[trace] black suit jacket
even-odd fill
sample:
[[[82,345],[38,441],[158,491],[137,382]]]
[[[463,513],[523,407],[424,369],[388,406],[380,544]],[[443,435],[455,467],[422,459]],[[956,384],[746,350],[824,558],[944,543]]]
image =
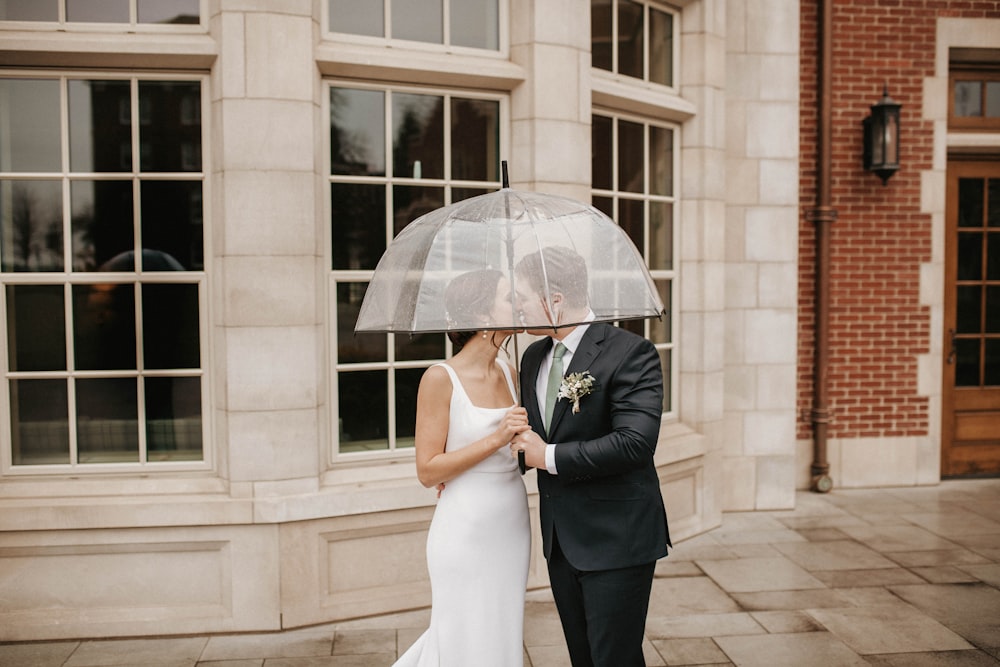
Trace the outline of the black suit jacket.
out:
[[[538,404],[536,381],[541,362],[554,343],[549,337],[538,340],[524,351],[521,368],[522,396],[531,427],[549,443],[556,444],[556,476],[540,469],[538,475],[541,527],[545,557],[550,557],[554,532],[567,559],[575,568],[586,571],[613,569],[652,562],[666,555],[670,543],[665,510],[653,458],[661,422],[663,389],[659,356],[649,340],[605,323],[592,323],[586,331],[565,374],[587,371],[597,380],[592,392],[580,400],[580,413],[572,413],[572,402],[564,399],[557,401],[547,438]]]

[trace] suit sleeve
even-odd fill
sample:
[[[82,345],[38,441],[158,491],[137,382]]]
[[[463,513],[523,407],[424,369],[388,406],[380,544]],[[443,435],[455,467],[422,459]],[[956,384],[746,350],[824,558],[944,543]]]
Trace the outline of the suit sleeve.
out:
[[[579,436],[579,440],[559,440],[555,451],[558,474],[564,482],[579,481],[623,473],[650,466],[656,447],[662,415],[663,384],[660,360],[655,348],[647,339],[625,333],[616,343],[615,350],[606,352],[596,376],[603,387],[603,408],[587,426],[588,434],[573,432],[570,437]]]

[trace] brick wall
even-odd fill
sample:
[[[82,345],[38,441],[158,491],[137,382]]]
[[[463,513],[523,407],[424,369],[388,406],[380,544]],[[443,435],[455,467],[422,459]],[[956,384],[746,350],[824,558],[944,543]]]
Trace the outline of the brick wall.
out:
[[[831,272],[829,406],[831,413],[830,438],[921,436],[929,433],[928,401],[917,394],[917,355],[928,353],[931,322],[928,309],[919,303],[919,266],[931,259],[931,217],[920,212],[920,175],[932,162],[932,126],[921,118],[924,78],[934,74],[935,24],[937,17],[1000,18],[1000,2],[925,0],[839,0],[833,4],[833,36],[831,204],[838,214],[831,233]],[[816,202],[818,0],[801,0],[801,181],[799,320],[798,438],[810,438],[814,363],[815,228],[806,215]],[[881,95],[886,83],[891,97],[901,104],[900,169],[884,187],[880,179],[862,168],[862,122]]]

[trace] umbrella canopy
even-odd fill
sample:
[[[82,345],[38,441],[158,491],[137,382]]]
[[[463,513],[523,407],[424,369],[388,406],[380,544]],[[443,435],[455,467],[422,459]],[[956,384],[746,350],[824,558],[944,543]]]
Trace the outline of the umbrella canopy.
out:
[[[584,260],[589,304],[597,322],[659,317],[664,309],[642,257],[624,230],[597,208],[563,196],[504,189],[472,198],[431,211],[409,224],[393,239],[378,264],[366,292],[355,327],[355,332],[420,332],[563,327],[582,323],[561,320],[551,298],[565,272],[554,264],[548,249],[569,249]],[[480,315],[452,304],[446,308],[445,290],[454,278],[466,272],[492,268],[502,272],[510,284],[513,296],[509,316],[498,316],[485,323]],[[528,321],[516,297],[529,288],[549,305],[536,321]],[[535,261],[521,261],[535,254]]]

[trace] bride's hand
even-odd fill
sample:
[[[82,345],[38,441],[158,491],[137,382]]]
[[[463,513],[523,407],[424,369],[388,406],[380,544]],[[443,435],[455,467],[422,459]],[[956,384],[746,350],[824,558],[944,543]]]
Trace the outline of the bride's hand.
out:
[[[530,429],[528,422],[527,412],[524,407],[519,406],[513,408],[507,412],[501,420],[498,431],[503,441],[502,446],[508,444],[516,435]]]

